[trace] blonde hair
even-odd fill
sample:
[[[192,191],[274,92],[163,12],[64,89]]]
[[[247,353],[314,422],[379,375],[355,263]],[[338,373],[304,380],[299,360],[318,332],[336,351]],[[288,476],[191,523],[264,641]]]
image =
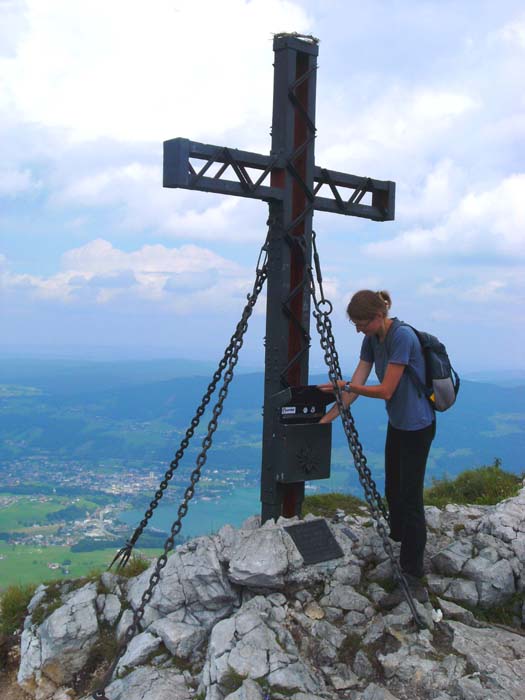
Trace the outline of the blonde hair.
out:
[[[360,321],[370,320],[379,313],[386,317],[392,305],[392,301],[389,292],[385,290],[375,292],[371,290],[362,290],[355,293],[352,297],[347,307],[346,313],[350,319]]]

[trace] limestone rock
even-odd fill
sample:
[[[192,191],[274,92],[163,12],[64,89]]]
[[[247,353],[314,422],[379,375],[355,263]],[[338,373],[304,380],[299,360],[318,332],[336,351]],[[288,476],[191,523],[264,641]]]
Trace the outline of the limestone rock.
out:
[[[183,659],[189,659],[200,647],[206,639],[206,631],[201,627],[180,622],[175,621],[168,616],[153,623],[148,630],[161,638],[166,647],[175,657]]]
[[[264,695],[262,689],[257,683],[250,679],[245,679],[239,689],[227,695],[225,700],[264,700]]]
[[[191,696],[183,675],[173,669],[161,669],[149,667],[140,667],[124,678],[114,681],[106,690],[107,700],[190,700]],[[82,700],[91,700],[90,695]]]
[[[120,660],[116,670],[116,676],[119,677],[130,670],[144,663],[153,653],[157,651],[161,643],[159,638],[147,632],[144,632],[134,637],[130,642],[123,656]]]
[[[252,530],[251,536],[243,540],[240,544],[232,553],[229,568],[229,577],[231,581],[237,584],[257,588],[267,588],[271,589],[284,588],[284,577],[289,567],[289,558],[288,549],[285,543],[286,534],[279,528]]]
[[[118,596],[114,594],[109,594],[105,595],[98,595],[96,603],[98,612],[102,615],[105,622],[111,626],[116,622],[121,612],[121,604]]]
[[[330,590],[330,593],[321,600],[321,605],[339,608],[345,612],[353,610],[359,612],[364,612],[370,605],[370,600],[364,596],[358,593],[351,586],[337,585]]]
[[[489,688],[494,693],[494,697],[506,697],[516,700],[523,698],[523,689],[525,685],[525,637],[499,628],[481,629],[468,626],[460,622],[452,621],[447,624],[453,635],[451,645],[456,652],[462,655],[475,670],[481,674],[480,678],[484,688]]]
[[[523,700],[525,683],[525,637],[475,618],[475,608],[511,605],[516,624],[525,623],[525,604],[512,598],[525,590],[525,530],[523,526],[525,489],[516,497],[496,506],[473,507],[449,506],[442,510],[426,509],[432,525],[428,542],[428,588],[439,599],[415,606],[428,628],[417,630],[405,600],[386,615],[377,604],[385,592],[380,584],[392,570],[381,539],[367,517],[341,516],[329,525],[345,556],[307,567],[284,528],[291,522],[285,519],[259,527],[255,518],[239,531],[227,525],[216,535],[190,541],[171,554],[136,634],[120,663],[117,675],[107,690],[109,700],[185,700],[200,694],[208,700],[258,700],[289,697],[300,700],[476,700]],[[98,584],[91,583],[76,591],[73,581],[59,587],[61,605],[37,627],[29,616],[24,623],[19,680],[35,700],[75,700],[75,678],[104,632],[121,640],[133,619],[154,568],[131,580],[106,572]],[[55,588],[40,586],[30,604],[29,612],[42,611]],[[444,616],[434,614],[437,605]]]
[[[392,694],[389,690],[374,683],[369,684],[364,692],[358,696],[358,700],[398,700],[398,698]]]
[[[216,621],[229,615],[238,601],[238,594],[233,589],[222,567],[215,542],[210,538],[203,537],[192,541],[178,548],[168,560],[150,603],[146,606],[144,620],[145,628],[155,620],[179,611],[181,622],[203,625],[206,629],[210,629]],[[135,610],[140,604],[143,593],[149,585],[149,580],[153,570],[153,566],[131,581],[128,591],[128,599]]]
[[[31,626],[23,631],[21,645],[21,662],[18,675],[18,681],[20,685],[30,691],[40,684],[42,675],[57,687],[70,682],[75,674],[83,668],[89,656],[91,649],[96,642],[99,628],[96,611],[97,592],[95,583],[90,583],[71,594],[67,602],[55,611],[38,627]]]
[[[432,563],[435,570],[439,573],[445,576],[454,576],[461,573],[462,569],[472,556],[472,544],[469,540],[461,539],[452,543],[447,547],[432,558]]]

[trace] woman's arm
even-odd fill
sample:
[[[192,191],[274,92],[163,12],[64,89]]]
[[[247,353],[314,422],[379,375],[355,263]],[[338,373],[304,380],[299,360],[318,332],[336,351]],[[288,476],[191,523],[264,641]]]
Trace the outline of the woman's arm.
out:
[[[372,368],[372,364],[361,359],[352,377],[352,382],[361,385],[365,385]],[[319,422],[322,423],[328,423],[334,420],[339,414],[337,402],[323,417]],[[342,400],[345,407],[351,405],[358,397],[357,393],[342,392]],[[335,391],[331,382],[319,386],[318,388],[328,393]],[[348,383],[343,380],[339,380],[338,383],[342,389]]]
[[[388,363],[383,380],[380,385],[368,386],[364,386],[364,383],[351,380],[349,387],[350,391],[358,395],[374,398],[389,400],[396,390],[405,369],[405,365],[400,364]]]

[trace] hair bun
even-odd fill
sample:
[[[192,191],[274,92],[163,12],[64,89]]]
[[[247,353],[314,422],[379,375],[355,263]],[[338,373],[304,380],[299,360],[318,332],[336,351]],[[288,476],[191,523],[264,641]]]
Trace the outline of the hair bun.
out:
[[[385,305],[388,311],[389,308],[390,309],[392,304],[391,299],[389,293],[385,290],[381,290],[383,291],[378,291],[377,294],[381,300]]]

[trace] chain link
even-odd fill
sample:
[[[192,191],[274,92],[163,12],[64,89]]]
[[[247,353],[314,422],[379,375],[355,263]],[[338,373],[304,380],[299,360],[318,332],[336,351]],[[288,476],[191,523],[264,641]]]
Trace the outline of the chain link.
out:
[[[330,379],[334,388],[334,394],[341,418],[343,427],[365,497],[385,551],[390,559],[394,573],[394,577],[400,585],[418,627],[422,629],[426,626],[418,614],[407,583],[390,543],[385,525],[389,520],[387,511],[369,469],[350,408],[344,405],[341,391],[338,381],[342,379],[341,371],[330,319],[331,305],[324,297],[322,290],[322,279],[320,279],[321,301],[318,300],[311,266],[309,270],[310,284],[310,290],[314,307],[313,313]],[[313,242],[315,254],[317,254],[314,237]]]
[[[201,471],[207,460],[207,453],[212,444],[213,435],[218,427],[218,423],[238,359],[238,355],[244,341],[244,336],[248,327],[248,322],[267,277],[267,241],[263,247],[265,253],[262,265],[260,256],[257,266],[256,277],[252,291],[246,298],[248,299],[239,322],[211,383],[195,416],[183,442],[188,442],[203,412],[201,408],[209,403],[212,393],[211,387],[215,388],[220,378],[221,366],[226,369],[217,402],[213,408],[206,435],[202,441],[202,449],[196,460],[196,466],[190,477],[190,483],[184,494],[183,500],[178,509],[177,519],[173,524],[164,545],[164,551],[157,560],[147,588],[143,593],[139,607],[134,612],[132,622],[126,631],[116,657],[104,677],[101,688],[95,691],[91,696],[96,700],[109,700],[104,691],[110,682],[114,672],[130,641],[135,636],[145,612],[145,608],[152,598],[154,590],[160,579],[161,573],[167,563],[168,557],[174,546],[174,541],[182,527],[182,520],[188,511],[189,503],[195,492],[195,487],[200,479]],[[166,487],[180,460],[179,450],[146,514],[144,519],[126,547],[117,554],[128,558],[132,548],[158,504]],[[162,487],[165,481],[166,486]]]

